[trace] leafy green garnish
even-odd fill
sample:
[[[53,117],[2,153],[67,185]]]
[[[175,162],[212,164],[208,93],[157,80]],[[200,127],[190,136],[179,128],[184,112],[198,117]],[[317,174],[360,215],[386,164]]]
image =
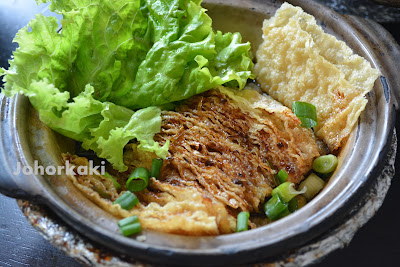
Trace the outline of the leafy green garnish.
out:
[[[29,97],[32,104],[38,110],[41,120],[51,128],[69,137],[82,142],[84,148],[94,150],[99,156],[107,159],[120,171],[127,170],[122,160],[123,147],[130,140],[135,138],[140,142],[139,149],[154,152],[161,158],[165,157],[168,149],[168,144],[161,147],[153,139],[154,134],[160,131],[161,124],[160,109],[155,107],[185,99],[220,85],[243,88],[248,78],[253,78],[251,57],[249,43],[242,44],[240,33],[228,33],[214,32],[211,27],[211,20],[200,5],[200,0],[60,0],[37,0],[38,3],[51,3],[50,10],[63,15],[61,31],[55,17],[38,16],[16,34],[14,41],[19,43],[19,48],[15,51],[8,70],[0,69],[0,75],[4,75],[4,92],[8,97],[20,92]]]
[[[293,113],[299,118],[302,123],[301,126],[311,128],[317,126],[317,114],[316,107],[313,105],[309,103],[298,101],[294,102],[293,101],[292,107]]]
[[[123,162],[123,147],[132,139],[137,139],[140,143],[138,148],[144,151],[155,152],[160,158],[165,158],[167,154],[169,143],[167,142],[164,146],[160,147],[158,143],[153,140],[154,134],[159,132],[161,127],[161,110],[157,107],[149,107],[141,109],[135,112],[127,108],[116,105],[110,102],[100,102],[92,97],[93,91],[93,86],[87,85],[85,91],[75,97],[69,102],[70,97],[68,92],[61,92],[49,83],[45,80],[37,82],[32,82],[30,87],[29,98],[33,106],[39,112],[40,120],[56,131],[66,136],[82,142],[83,148],[93,150],[99,157],[107,159],[111,163],[115,169],[122,171],[127,169]],[[63,110],[61,118],[53,110]]]

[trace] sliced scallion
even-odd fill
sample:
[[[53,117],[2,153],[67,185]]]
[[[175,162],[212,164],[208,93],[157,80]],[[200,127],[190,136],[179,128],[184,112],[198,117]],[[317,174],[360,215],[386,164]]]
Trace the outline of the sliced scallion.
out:
[[[324,173],[318,173],[318,176],[325,181],[327,180],[332,176],[333,172],[329,172],[331,173],[322,174]]]
[[[309,103],[298,101],[294,102],[293,101],[292,107],[293,113],[299,118],[302,123],[301,126],[304,127],[309,127],[307,128],[315,127],[317,124],[317,116],[316,107],[313,105]]]
[[[121,227],[120,228],[121,233],[125,236],[130,236],[137,233],[141,232],[141,226],[140,222],[135,223],[131,224]]]
[[[154,158],[152,162],[151,172],[150,177],[155,177],[153,178],[159,179],[159,177],[163,160],[161,159]]]
[[[136,195],[129,191],[126,191],[126,192],[112,203],[117,204],[119,204],[120,205],[122,209],[129,210],[139,203],[139,199],[136,196]]]
[[[121,188],[121,185],[117,182],[115,178],[111,176],[108,172],[106,172],[102,175],[105,177],[109,179],[113,182],[114,187],[118,190]]]
[[[118,226],[121,227],[131,224],[139,222],[139,219],[137,215],[133,215],[135,216],[128,217],[123,219],[118,222]]]
[[[134,170],[131,174],[129,178],[126,183],[126,186],[129,191],[135,192],[144,190],[148,185],[149,181],[150,174],[148,170],[147,169],[143,167],[139,167]]]
[[[280,182],[281,183],[287,182],[286,181],[288,177],[288,174],[285,169],[281,169],[278,173],[277,176]]]
[[[283,218],[284,217],[292,213],[288,210],[290,209],[288,209],[286,210],[280,214],[278,218],[277,219]]]
[[[272,196],[276,195],[274,194],[279,194],[283,199],[285,202],[289,202],[291,199],[297,195],[302,194],[306,191],[304,190],[298,191],[293,187],[295,186],[294,183],[288,182],[284,182],[273,190],[271,193]]]
[[[250,216],[248,212],[243,211],[239,213],[237,217],[237,228],[236,232],[239,232],[248,230],[248,222],[249,216]]]
[[[102,198],[108,199],[112,198],[111,197],[108,193],[101,189],[95,186],[93,186],[92,189],[99,194]]]
[[[312,173],[302,182],[301,182],[299,186],[299,190],[302,190],[306,188],[306,189],[305,193],[301,194],[308,200],[311,200],[314,196],[318,194],[319,191],[323,188],[325,184],[324,180],[323,180],[316,175],[317,174]]]
[[[317,158],[313,161],[313,169],[317,172],[323,174],[327,174],[333,172],[336,168],[338,164],[338,160],[336,156],[331,154],[327,155],[324,155]]]
[[[299,209],[303,207],[307,204],[307,200],[303,195],[299,195],[294,198],[297,200],[297,209]]]
[[[141,225],[139,221],[139,219],[137,215],[133,215],[135,216],[128,217],[123,219],[118,222],[118,225],[122,234],[125,236],[129,236],[140,232],[141,230]]]
[[[294,198],[290,200],[288,204],[288,208],[291,213],[292,213],[298,210],[298,202],[297,198]]]
[[[270,198],[264,205],[264,211],[267,217],[272,221],[280,218],[290,213],[288,209],[288,205],[284,200],[279,194],[276,194]]]

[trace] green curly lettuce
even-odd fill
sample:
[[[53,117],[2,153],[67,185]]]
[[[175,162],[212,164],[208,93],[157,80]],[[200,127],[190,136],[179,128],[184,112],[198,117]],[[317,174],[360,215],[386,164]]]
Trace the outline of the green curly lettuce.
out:
[[[145,151],[155,152],[158,157],[165,158],[168,152],[169,141],[161,147],[153,140],[154,134],[159,132],[161,128],[161,112],[160,108],[154,106],[141,109],[135,112],[127,108],[108,102],[102,102],[93,98],[94,89],[91,85],[87,85],[85,90],[71,100],[69,92],[61,92],[45,79],[41,81],[35,81],[31,83],[30,90],[27,94],[33,107],[38,111],[41,121],[57,132],[81,142],[83,148],[93,150],[99,157],[104,158],[110,162],[114,168],[120,171],[124,171],[128,168],[123,164],[123,148],[130,140],[135,139],[140,143],[138,149]]]
[[[18,32],[14,40],[20,45],[14,53],[8,70],[0,69],[4,84],[3,93],[10,97],[17,93],[28,96],[33,106],[38,110],[41,120],[52,129],[66,136],[82,142],[85,149],[93,149],[100,157],[106,158],[116,169],[122,171],[127,169],[122,160],[123,146],[132,139],[136,139],[140,144],[138,149],[154,152],[161,157],[166,157],[168,144],[161,147],[153,139],[154,134],[160,132],[161,122],[160,109],[154,106],[164,106],[176,101],[182,100],[221,85],[243,88],[248,78],[253,78],[250,44],[241,42],[240,33],[228,33],[214,32],[211,27],[212,21],[201,6],[201,0],[37,0],[38,3],[50,3],[50,10],[62,15],[61,30],[56,18],[39,15]]]

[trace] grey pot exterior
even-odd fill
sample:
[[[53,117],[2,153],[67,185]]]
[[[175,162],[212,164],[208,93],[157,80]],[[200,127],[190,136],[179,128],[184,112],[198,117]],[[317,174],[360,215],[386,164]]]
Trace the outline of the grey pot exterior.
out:
[[[377,178],[383,167],[383,162],[390,146],[394,124],[395,113],[400,89],[400,80],[396,73],[399,68],[400,54],[398,45],[381,26],[373,22],[354,17],[344,17],[317,3],[308,1],[288,1],[302,7],[306,12],[313,14],[326,31],[345,41],[354,51],[369,60],[373,66],[381,71],[382,75],[375,84],[374,89],[368,96],[369,102],[350,138],[340,154],[339,167],[324,190],[305,207],[291,215],[271,224],[250,231],[214,237],[189,237],[144,231],[145,242],[119,235],[116,218],[101,209],[91,202],[63,176],[13,175],[19,161],[22,166],[33,165],[34,160],[39,160],[43,166],[61,165],[60,153],[74,150],[73,142],[50,130],[40,122],[36,113],[24,96],[17,96],[12,99],[1,96],[0,149],[1,162],[0,167],[0,192],[12,197],[37,200],[55,211],[65,222],[90,239],[120,253],[145,261],[155,263],[186,265],[204,265],[239,264],[259,261],[305,243],[338,224],[357,201],[363,197],[369,185]],[[261,32],[262,20],[271,16],[280,5],[282,1],[240,0],[222,1],[205,1],[211,17],[219,12],[219,19],[214,19],[214,27],[224,30],[235,31]],[[261,38],[243,35],[253,42],[253,50],[260,43]]]

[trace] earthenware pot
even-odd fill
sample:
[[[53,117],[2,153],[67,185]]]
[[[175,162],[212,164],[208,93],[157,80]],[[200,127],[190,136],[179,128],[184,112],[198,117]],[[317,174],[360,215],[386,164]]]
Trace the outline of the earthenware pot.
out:
[[[63,175],[54,176],[14,174],[19,163],[23,166],[34,166],[34,161],[38,160],[40,165],[47,166],[62,165],[60,156],[61,152],[74,152],[74,142],[50,130],[42,124],[26,97],[18,95],[11,99],[1,96],[0,103],[1,120],[0,125],[0,192],[11,197],[34,200],[46,205],[62,218],[69,225],[88,238],[112,250],[146,262],[183,265],[228,264],[238,264],[259,262],[301,245],[337,226],[359,200],[365,197],[368,188],[380,174],[392,137],[395,113],[396,97],[400,88],[400,80],[397,74],[399,68],[400,56],[399,47],[387,32],[379,25],[373,22],[354,17],[344,17],[315,2],[307,0],[287,1],[302,7],[306,12],[313,14],[326,31],[344,41],[357,53],[371,62],[372,66],[380,70],[382,75],[376,82],[373,90],[367,97],[369,101],[347,143],[342,149],[339,156],[339,167],[322,192],[306,206],[293,214],[268,225],[244,232],[214,237],[190,237],[144,231],[140,240],[124,237],[118,233],[117,219],[91,202]],[[205,5],[214,21],[214,28],[224,31],[241,31],[245,40],[252,41],[254,51],[261,42],[261,27],[263,19],[271,17],[283,1],[265,0],[236,0],[205,1]]]

